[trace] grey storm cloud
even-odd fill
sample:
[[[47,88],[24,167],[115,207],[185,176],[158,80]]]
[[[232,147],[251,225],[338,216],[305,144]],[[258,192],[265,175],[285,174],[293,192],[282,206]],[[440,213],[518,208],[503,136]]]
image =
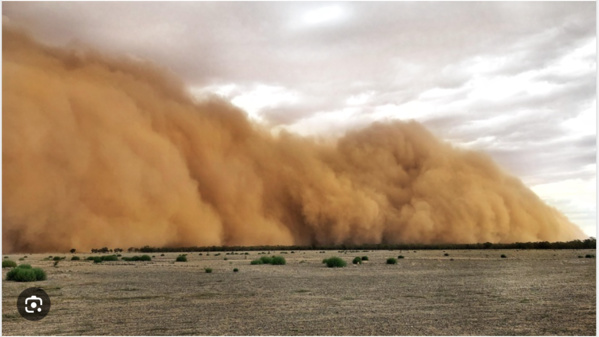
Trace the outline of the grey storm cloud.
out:
[[[340,132],[365,125],[380,118],[417,119],[441,137],[456,144],[487,152],[504,167],[530,184],[552,183],[569,179],[580,179],[595,184],[596,132],[594,128],[596,104],[596,2],[237,2],[9,2],[3,4],[3,19],[13,24],[25,27],[38,39],[50,45],[87,46],[151,61],[178,75],[192,88],[199,91],[233,85],[233,89],[221,95],[233,101],[264,86],[269,86],[296,98],[257,107],[255,113],[269,126],[311,132],[313,124]],[[585,217],[588,231],[595,218]],[[348,110],[335,119],[326,115]]]

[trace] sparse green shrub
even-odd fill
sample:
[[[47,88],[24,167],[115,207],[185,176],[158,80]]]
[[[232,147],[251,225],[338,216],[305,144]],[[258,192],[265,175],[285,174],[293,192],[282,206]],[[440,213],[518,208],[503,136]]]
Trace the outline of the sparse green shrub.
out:
[[[8,256],[4,256],[4,259],[10,258]]]
[[[251,265],[259,265],[263,264],[262,260],[260,259],[255,259],[257,260],[252,260],[251,263]]]
[[[398,258],[399,259],[404,259],[404,256],[403,255],[399,255]]]
[[[361,259],[363,261],[368,261],[369,260],[368,256],[362,256]]]
[[[17,267],[10,270],[7,274],[7,280],[19,282],[29,282],[46,280],[46,275],[44,271],[40,268],[33,268],[29,265],[23,264]]]
[[[86,260],[90,260],[94,262],[95,263],[100,263],[104,261],[118,261],[118,257],[115,255],[110,255],[106,256],[90,256],[86,258]]]
[[[226,257],[225,256],[224,261],[227,261],[229,259]]]
[[[362,258],[360,257],[355,257],[352,262],[354,264],[361,264],[362,262]]]
[[[46,273],[40,268],[33,268],[30,270],[33,270],[36,276],[36,280],[40,281],[41,280],[46,280]]]
[[[178,256],[177,255],[176,262],[187,262],[186,254],[182,254]]]
[[[64,257],[54,256],[53,260],[55,261],[59,261],[63,259],[64,259]]]
[[[271,260],[271,264],[274,265],[285,265],[286,263],[286,261],[284,257],[280,256],[273,256]]]
[[[162,257],[166,255],[164,254],[163,252],[160,256]],[[201,254],[200,253],[200,255],[201,255]]]
[[[212,268],[204,268],[206,274],[207,273],[212,273]]]
[[[447,253],[445,253],[444,256],[446,256],[446,257],[450,255]]]
[[[102,261],[118,261],[118,257],[115,255],[109,255],[107,256],[103,256],[101,257]]]
[[[24,258],[20,258],[17,260],[21,261],[24,261]]]
[[[388,258],[386,262],[387,264],[391,264],[393,265],[397,264],[397,259],[393,258]]]
[[[329,258],[324,260],[323,262],[326,263],[327,267],[332,268],[339,268],[344,267],[347,265],[346,261],[338,257],[331,257]]]
[[[501,254],[501,258],[506,258],[508,257],[504,254]]]
[[[78,256],[74,256],[70,259],[73,261],[79,261],[80,259],[80,257]]]
[[[272,257],[266,256],[264,256],[259,259],[261,260],[263,264],[271,264],[272,262]]]
[[[238,268],[234,268],[233,271],[233,272],[237,272],[240,270]]]
[[[578,255],[578,258],[583,258],[583,256],[582,255]]]
[[[132,262],[141,261],[150,261],[153,259],[148,255],[144,255],[140,256],[124,257],[120,258],[124,261],[134,261]]]
[[[3,260],[2,263],[2,268],[13,268],[17,266],[16,262],[15,262],[11,260]]]
[[[6,278],[8,281],[25,282],[31,282],[36,281],[36,276],[33,270],[29,269],[13,268],[7,274]]]
[[[593,254],[587,254],[586,253],[585,258],[595,258],[595,255]]]

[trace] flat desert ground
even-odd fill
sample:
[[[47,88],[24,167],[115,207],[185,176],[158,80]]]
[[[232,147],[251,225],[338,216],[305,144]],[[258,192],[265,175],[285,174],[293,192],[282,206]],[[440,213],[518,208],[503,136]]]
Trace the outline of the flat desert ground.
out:
[[[325,251],[270,251],[270,255],[283,255],[288,262],[284,266],[250,265],[250,260],[260,257],[256,251],[231,255],[222,252],[187,253],[188,262],[174,262],[178,253],[150,253],[155,256],[151,262],[105,262],[98,264],[83,260],[88,254],[77,254],[83,261],[70,261],[72,254],[57,254],[67,258],[55,267],[53,261],[44,261],[50,254],[32,254],[20,262],[24,255],[8,255],[11,260],[42,268],[47,272],[47,281],[24,283],[5,281],[7,269],[3,270],[2,295],[2,334],[7,335],[596,335],[596,259],[577,257],[595,254],[594,250],[438,250],[401,251],[379,250],[353,252]],[[22,290],[35,286],[43,287],[52,300],[51,310],[44,319],[34,322],[25,320],[17,313],[16,300]],[[340,256],[349,263],[346,268],[328,268],[320,262],[330,256]],[[369,256],[369,261],[357,266],[351,264],[353,257]],[[396,265],[386,265],[386,258],[404,256]],[[212,267],[213,273],[205,273],[204,267]],[[124,257],[143,253],[124,253]]]

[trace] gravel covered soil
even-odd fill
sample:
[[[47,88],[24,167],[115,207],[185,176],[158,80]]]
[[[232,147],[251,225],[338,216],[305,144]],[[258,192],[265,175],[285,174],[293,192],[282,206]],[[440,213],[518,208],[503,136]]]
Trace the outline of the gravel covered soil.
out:
[[[53,261],[43,261],[51,254],[34,254],[19,262],[23,255],[8,255],[10,260],[43,268],[49,277],[46,281],[23,283],[5,281],[8,269],[3,270],[2,295],[2,334],[7,335],[596,335],[596,259],[583,257],[596,252],[589,250],[467,250],[383,251],[301,251],[289,252],[271,251],[268,255],[283,255],[288,262],[284,266],[250,265],[250,261],[260,257],[259,252],[240,253],[236,255],[187,253],[188,262],[175,262],[178,253],[150,254],[155,256],[151,262],[105,262],[98,264],[82,260],[90,254],[77,254],[82,261],[70,261],[72,254],[57,254],[68,257],[55,267]],[[33,322],[22,319],[16,308],[17,297],[22,290],[34,286],[43,287],[53,301],[50,313],[42,320]],[[321,260],[332,256],[342,257],[349,265],[344,268],[326,268]],[[370,258],[361,265],[352,265],[352,258],[365,255]],[[404,256],[396,265],[386,265],[386,258]],[[205,273],[204,267],[213,268],[212,273]],[[142,255],[126,253],[122,256]]]

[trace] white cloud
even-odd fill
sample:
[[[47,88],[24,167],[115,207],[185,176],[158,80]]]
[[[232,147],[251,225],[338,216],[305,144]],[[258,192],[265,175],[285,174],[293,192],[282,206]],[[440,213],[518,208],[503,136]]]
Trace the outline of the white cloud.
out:
[[[244,86],[232,83],[227,84],[209,86],[207,87],[194,87],[189,90],[195,96],[199,98],[207,94],[213,94],[228,99],[235,105],[245,111],[252,120],[259,122],[266,122],[260,112],[266,108],[271,109],[284,106],[292,105],[298,103],[300,99],[300,93],[281,86],[261,84],[255,84],[251,86]]]
[[[587,235],[592,236],[596,236],[596,221],[595,223],[597,205],[596,194],[596,177],[590,180],[571,179],[550,183],[535,185],[531,188],[541,199],[560,210],[573,222],[580,226]]]
[[[335,22],[344,18],[347,12],[340,6],[336,5],[332,5],[330,6],[326,6],[311,10],[305,13],[302,17],[302,22],[307,25],[320,25]]]
[[[350,96],[346,101],[346,104],[349,105],[356,106],[363,105],[369,101],[375,93],[374,91],[370,91],[366,92],[355,95]]]

